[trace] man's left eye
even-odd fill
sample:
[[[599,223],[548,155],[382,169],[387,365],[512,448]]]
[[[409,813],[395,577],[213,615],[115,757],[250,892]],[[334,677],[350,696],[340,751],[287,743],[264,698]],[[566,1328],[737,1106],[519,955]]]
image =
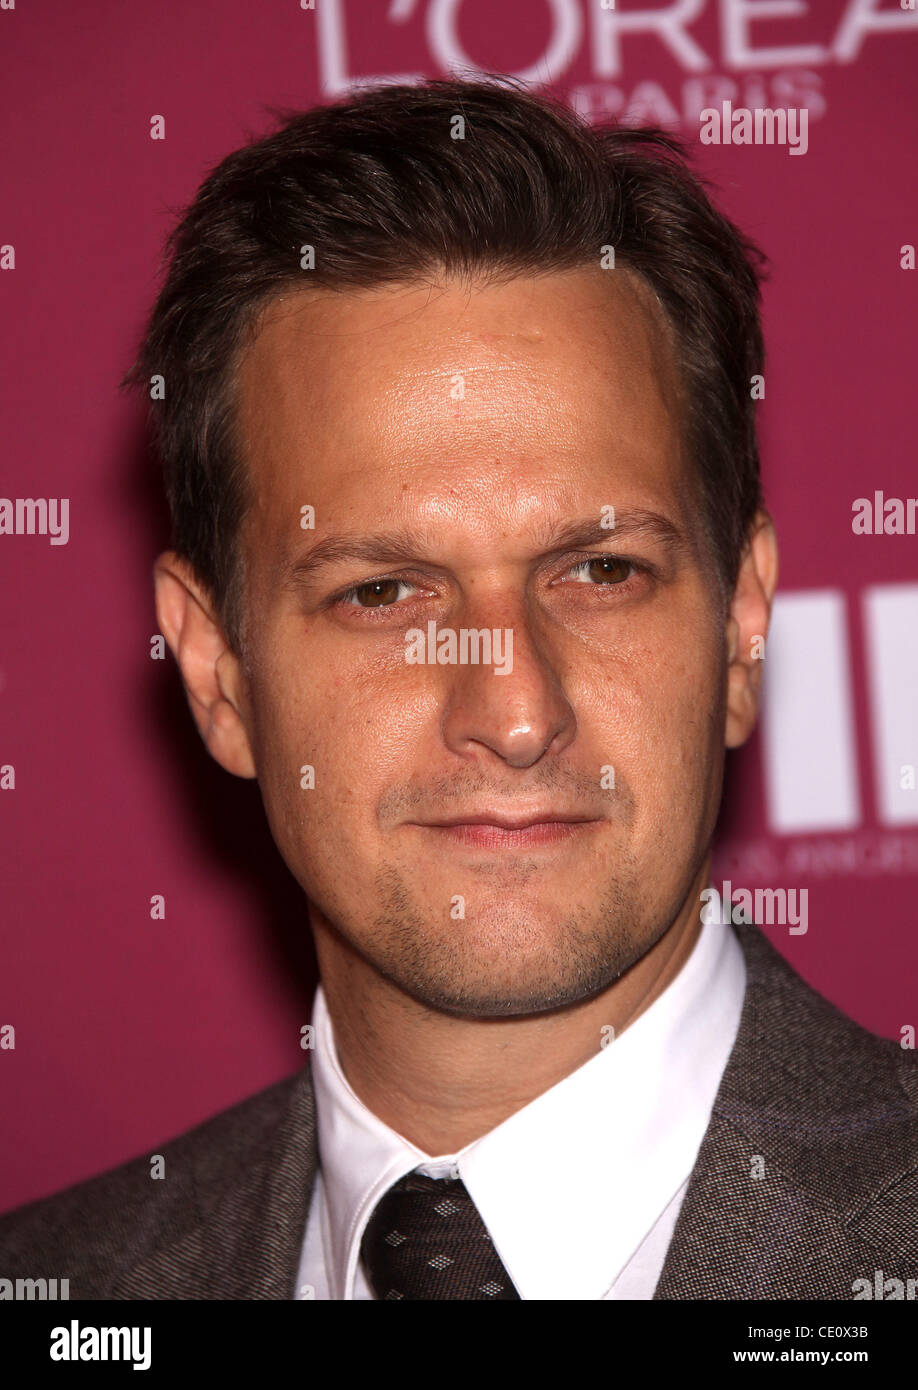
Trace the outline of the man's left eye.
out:
[[[348,605],[363,608],[376,608],[390,606],[400,598],[398,592],[399,588],[412,588],[405,581],[396,579],[382,579],[374,581],[367,581],[350,589],[341,599]],[[364,603],[359,601],[361,595],[368,597],[370,602]]]
[[[572,567],[568,574],[577,575],[582,582],[596,581],[600,583],[608,582],[612,585],[627,582],[635,568],[632,562],[616,555],[602,555],[583,560]]]

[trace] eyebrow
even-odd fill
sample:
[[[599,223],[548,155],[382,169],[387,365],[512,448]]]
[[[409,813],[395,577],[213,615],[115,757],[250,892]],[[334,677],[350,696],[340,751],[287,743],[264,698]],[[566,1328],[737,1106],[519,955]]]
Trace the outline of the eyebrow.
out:
[[[326,537],[283,568],[282,584],[298,587],[307,584],[323,568],[348,561],[363,560],[375,565],[388,565],[423,562],[421,557],[437,548],[434,534],[421,528],[408,526],[374,533]],[[670,519],[659,513],[643,509],[615,509],[615,527],[603,526],[597,517],[549,525],[534,539],[541,546],[540,559],[566,551],[583,549],[623,536],[649,539],[661,545],[668,554],[679,557],[694,554],[696,549],[689,537]]]

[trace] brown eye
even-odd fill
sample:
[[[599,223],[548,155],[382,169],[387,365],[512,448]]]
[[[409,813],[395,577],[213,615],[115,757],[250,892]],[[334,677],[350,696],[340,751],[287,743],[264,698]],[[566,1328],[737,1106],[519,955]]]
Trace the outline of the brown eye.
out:
[[[629,578],[632,567],[631,562],[621,557],[613,555],[602,555],[583,561],[573,567],[571,573],[578,574],[586,582],[607,583],[611,585],[625,582]]]
[[[370,581],[354,587],[350,592],[357,601],[354,606],[369,608],[388,606],[392,602],[397,601],[399,594],[399,588],[403,581],[392,579],[385,579],[377,581]]]

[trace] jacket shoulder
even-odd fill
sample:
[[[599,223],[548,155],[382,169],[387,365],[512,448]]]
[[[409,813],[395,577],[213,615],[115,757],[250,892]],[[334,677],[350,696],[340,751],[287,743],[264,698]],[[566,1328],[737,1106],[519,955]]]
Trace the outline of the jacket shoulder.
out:
[[[847,1113],[862,1108],[872,1113],[918,1115],[918,1053],[863,1027],[809,985],[756,927],[740,936],[747,965],[748,985],[743,1017],[744,1032],[755,1045],[757,1092],[772,1083],[796,1099],[806,1092],[808,1101],[822,1111],[834,1106]]]
[[[748,930],[742,941],[749,973],[739,1045],[725,1074],[714,1110],[747,1136],[772,1145],[789,1175],[850,1225],[882,1226],[886,1210],[894,1226],[903,1207],[913,1211],[912,1235],[918,1228],[918,1055],[895,1040],[876,1035],[850,1018],[803,980],[758,929]]]
[[[847,1299],[878,1276],[895,1281],[913,1277],[918,1257],[918,1065],[913,1052],[860,1026],[810,986],[781,955],[757,926],[737,930],[747,965],[747,985],[739,1027],[689,1183],[655,1295],[657,1299]]]
[[[128,1252],[145,1249],[179,1238],[191,1227],[206,1221],[211,1207],[229,1187],[239,1184],[263,1156],[266,1136],[281,1127],[300,1074],[287,1078],[226,1109],[146,1153],[52,1195],[23,1205],[0,1216],[0,1278],[82,1276],[88,1285],[102,1287],[125,1262]],[[151,1159],[154,1154],[162,1156],[162,1178],[152,1177]]]

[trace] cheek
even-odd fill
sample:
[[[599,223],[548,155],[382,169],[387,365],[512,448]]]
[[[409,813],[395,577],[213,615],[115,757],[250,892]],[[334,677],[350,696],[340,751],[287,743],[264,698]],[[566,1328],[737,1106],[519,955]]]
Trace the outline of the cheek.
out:
[[[696,801],[699,785],[707,778],[712,752],[722,740],[722,695],[716,655],[709,634],[686,628],[685,638],[629,643],[604,662],[595,664],[572,698],[581,733],[598,752],[603,763],[618,764],[637,797],[638,807],[675,807],[685,801]]]
[[[275,664],[255,695],[254,710],[258,729],[259,775],[263,798],[288,825],[315,827],[333,820],[340,825],[350,822],[374,823],[379,797],[394,780],[405,781],[415,770],[411,751],[418,743],[422,723],[430,717],[429,705],[404,669],[368,673],[365,668],[343,672],[340,665],[304,655],[302,662]],[[314,769],[314,787],[302,788],[303,767]]]
[[[693,648],[686,644],[674,654],[646,689],[648,734],[643,756],[647,790],[647,818],[669,839],[695,839],[716,811],[722,773],[723,727],[723,697],[718,686],[718,672],[715,655],[699,645]]]

